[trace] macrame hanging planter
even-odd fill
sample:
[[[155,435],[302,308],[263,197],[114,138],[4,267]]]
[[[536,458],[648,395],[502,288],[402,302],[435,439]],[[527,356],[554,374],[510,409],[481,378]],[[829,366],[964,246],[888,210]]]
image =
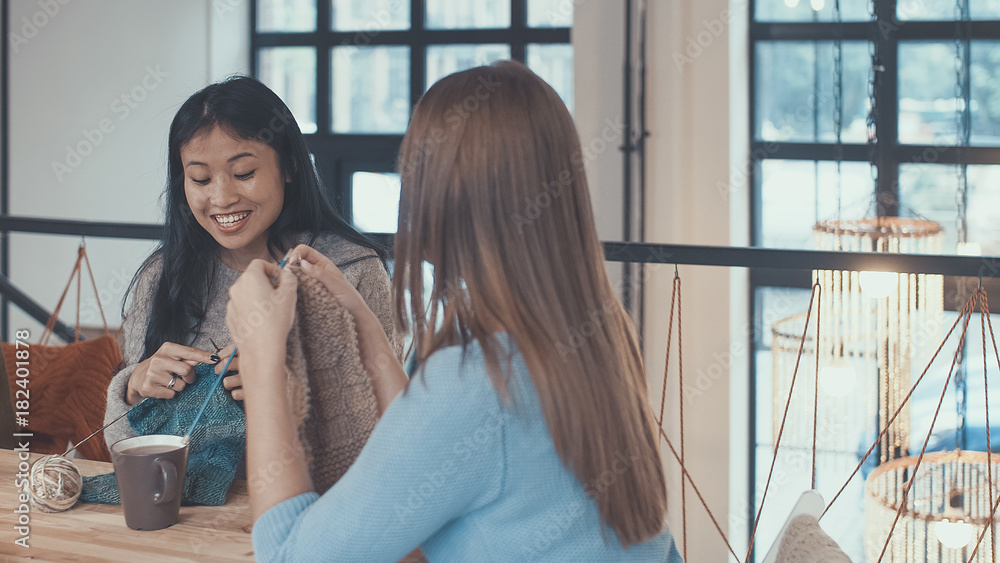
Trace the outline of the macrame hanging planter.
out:
[[[909,389],[912,366],[927,363],[927,350],[940,340],[943,305],[943,277],[938,275],[822,270],[815,270],[812,279],[823,289],[820,316],[818,421],[821,429],[817,447],[826,453],[854,453],[872,434],[878,420],[884,420],[899,407],[904,393]],[[894,217],[819,222],[813,229],[816,250],[920,254],[940,254],[945,235],[939,224],[931,221]],[[803,355],[812,356],[818,352],[814,336],[801,334],[804,313],[778,320],[772,327],[772,382],[773,404],[783,404],[790,393],[792,376],[801,343]],[[803,367],[805,377],[791,397],[789,419],[796,422],[786,429],[781,448],[807,451],[812,445],[812,428],[813,362],[808,362]],[[878,461],[883,462],[908,455],[909,417],[906,409],[878,446]],[[783,412],[773,410],[773,434],[776,438]]]
[[[911,562],[996,562],[996,513],[1000,498],[996,495],[1000,457],[992,454],[989,415],[988,364],[995,360],[996,367],[1000,369],[1000,355],[990,318],[987,293],[980,287],[973,294],[897,410],[888,421],[880,436],[891,426],[958,326],[962,325],[949,369],[919,455],[898,459],[878,467],[866,480],[866,500],[865,553],[868,561]],[[968,325],[977,307],[980,315],[983,361],[982,398],[985,408],[986,452],[960,451],[930,453],[926,451],[947,393],[960,363],[966,340]]]
[[[865,501],[865,552],[869,562],[878,559],[900,504],[905,507],[892,533],[884,561],[920,563],[941,562],[990,562],[994,534],[986,534],[975,556],[970,558],[977,536],[990,522],[989,475],[1000,476],[1000,456],[993,456],[991,468],[985,452],[954,451],[925,454],[909,495],[904,499],[902,494],[918,460],[915,456],[898,459],[880,466],[867,478]]]

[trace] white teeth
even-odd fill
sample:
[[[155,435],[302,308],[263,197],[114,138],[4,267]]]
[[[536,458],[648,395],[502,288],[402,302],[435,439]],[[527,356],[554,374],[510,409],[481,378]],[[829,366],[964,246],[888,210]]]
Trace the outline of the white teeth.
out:
[[[225,227],[231,226],[245,219],[251,213],[248,211],[224,215],[214,215],[213,218],[221,225]]]

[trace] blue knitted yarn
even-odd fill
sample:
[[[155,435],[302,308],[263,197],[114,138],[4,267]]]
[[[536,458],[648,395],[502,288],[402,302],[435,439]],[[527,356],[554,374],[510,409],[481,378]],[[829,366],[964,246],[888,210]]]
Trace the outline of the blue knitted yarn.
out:
[[[203,416],[191,436],[188,464],[182,496],[182,504],[222,505],[245,452],[246,419],[242,407],[234,400],[229,392],[220,385],[214,391]],[[197,380],[171,399],[152,399],[132,409],[127,416],[129,423],[140,435],[163,434],[180,436],[187,432],[217,377],[214,372],[215,364],[199,364],[196,369]],[[109,504],[116,504],[120,502],[114,473],[84,478],[80,501]],[[231,370],[227,375],[237,373]]]

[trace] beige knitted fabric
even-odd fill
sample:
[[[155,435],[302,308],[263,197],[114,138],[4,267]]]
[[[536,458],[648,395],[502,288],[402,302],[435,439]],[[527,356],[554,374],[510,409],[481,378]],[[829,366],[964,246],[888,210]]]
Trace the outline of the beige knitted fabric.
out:
[[[314,487],[321,494],[331,487],[348,469],[360,453],[377,421],[377,406],[371,384],[361,362],[354,322],[350,313],[341,307],[318,280],[299,274],[299,282],[295,322],[288,336],[286,357],[290,400],[305,450]]]
[[[775,563],[851,563],[851,561],[835,541],[822,530],[817,519],[811,515],[802,514],[793,519],[789,524],[786,532],[780,544]]]
[[[301,441],[305,450],[314,487],[321,495],[340,479],[360,453],[377,421],[377,404],[370,381],[361,362],[354,322],[350,312],[342,308],[319,281],[299,273],[296,318],[287,340],[286,367],[288,374],[288,388],[293,414],[297,422]],[[400,563],[427,563],[422,552],[418,549],[401,559]]]

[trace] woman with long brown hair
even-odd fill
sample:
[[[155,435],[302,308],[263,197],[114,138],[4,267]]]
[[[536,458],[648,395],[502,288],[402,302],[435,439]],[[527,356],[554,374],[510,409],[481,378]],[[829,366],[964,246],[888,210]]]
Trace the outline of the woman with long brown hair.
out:
[[[263,560],[393,561],[420,546],[430,561],[681,561],[665,523],[666,487],[639,347],[630,321],[616,299],[605,272],[602,249],[596,233],[579,140],[566,107],[552,89],[523,65],[506,62],[453,74],[436,83],[417,104],[399,156],[402,187],[395,250],[394,289],[397,321],[412,333],[417,370],[410,381],[396,360],[378,320],[331,262],[306,245],[295,249],[303,274],[318,279],[355,320],[361,357],[376,395],[381,418],[360,456],[345,476],[320,498],[312,489],[301,453],[287,455],[274,464],[276,452],[301,452],[285,394],[285,338],[294,318],[296,274],[262,261],[253,263],[232,288],[227,320],[241,350],[248,428],[248,476],[267,474],[269,486],[251,490],[256,555]],[[253,322],[264,300],[276,305],[265,323]],[[424,276],[424,263],[433,265],[433,279]]]

